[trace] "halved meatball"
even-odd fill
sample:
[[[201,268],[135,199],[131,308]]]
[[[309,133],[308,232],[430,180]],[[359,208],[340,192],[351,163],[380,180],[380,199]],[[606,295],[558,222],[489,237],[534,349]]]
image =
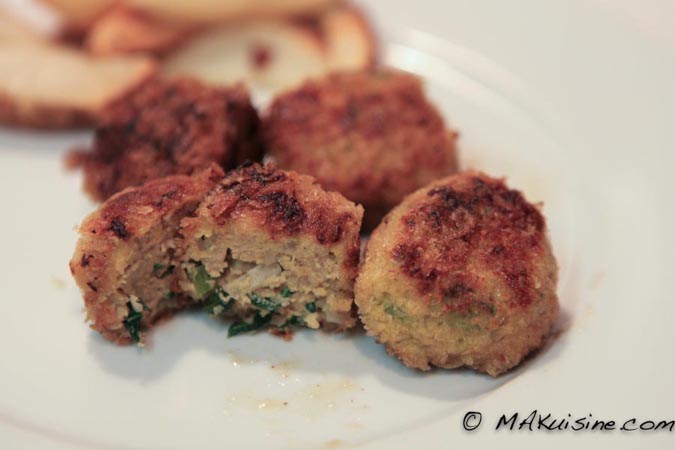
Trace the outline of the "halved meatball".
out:
[[[548,335],[559,311],[556,289],[557,267],[546,232],[545,220],[538,208],[527,202],[520,192],[509,189],[502,181],[477,172],[465,172],[434,182],[410,195],[384,219],[369,240],[355,290],[360,316],[368,332],[409,367],[426,370],[433,366],[448,368],[466,366],[496,376],[515,366],[530,352],[540,347]]]
[[[140,329],[148,327],[164,314],[183,307],[190,302],[176,287],[176,253],[180,244],[179,227],[181,220],[195,211],[205,196],[224,175],[220,168],[214,166],[194,176],[178,175],[151,181],[141,187],[129,188],[111,197],[83,221],[79,228],[80,238],[69,267],[83,295],[87,318],[92,327],[108,339],[120,343],[127,343],[140,340]]]
[[[433,180],[455,172],[457,168],[456,144],[457,134],[446,126],[439,112],[426,98],[419,77],[391,70],[379,70],[370,72],[339,73],[307,82],[299,88],[281,95],[274,100],[263,118],[263,132],[266,145],[280,167],[314,176],[324,188],[338,191],[351,200],[365,207],[364,229],[371,230],[386,212],[401,201],[404,196]]]
[[[162,313],[190,305],[201,305],[210,315],[237,319],[230,327],[230,335],[266,327],[276,333],[287,335],[297,326],[342,330],[354,326],[353,289],[359,258],[359,233],[363,210],[336,193],[326,192],[310,177],[255,164],[233,171],[224,178],[217,167],[193,177],[177,176],[151,182],[143,186],[126,190],[107,201],[81,227],[82,236],[70,267],[85,296],[85,304],[92,327],[109,339],[122,343],[141,340],[140,331],[149,328]]]
[[[363,210],[335,192],[325,192],[311,177],[252,164],[230,174],[210,192],[193,217],[187,218],[181,224],[184,251],[181,255],[181,289],[196,300],[204,300],[213,315],[234,317],[238,320],[230,329],[230,334],[268,324],[282,334],[293,325],[305,325],[311,328],[325,327],[343,329],[353,326],[356,320],[352,313],[354,280],[356,276],[359,257],[359,234]]]
[[[182,174],[188,175],[205,169],[214,163],[228,170],[246,160],[258,160],[261,156],[262,149],[258,136],[259,120],[245,87],[239,85],[229,88],[210,87],[190,79],[161,80],[153,78],[131,95],[110,107],[96,131],[93,147],[89,152],[81,153],[75,160],[84,166],[84,189],[94,200],[104,200],[124,188],[139,185],[147,181],[169,175]]]

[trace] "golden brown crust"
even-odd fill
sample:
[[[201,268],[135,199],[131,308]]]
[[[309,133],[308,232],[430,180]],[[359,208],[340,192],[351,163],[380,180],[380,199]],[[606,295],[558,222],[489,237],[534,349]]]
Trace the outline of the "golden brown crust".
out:
[[[361,318],[369,332],[387,347],[387,351],[411,367],[427,370],[432,366],[451,368],[465,365],[497,376],[517,364],[528,354],[541,346],[550,332],[559,310],[556,292],[557,267],[546,233],[545,220],[537,207],[527,202],[520,192],[510,189],[502,181],[477,172],[464,172],[434,182],[410,195],[384,218],[369,240],[355,290]]]
[[[84,158],[85,190],[95,199],[102,200],[126,187],[137,185],[152,179],[173,174],[191,174],[204,169],[214,162],[227,170],[244,159],[256,159],[260,157],[260,148],[257,137],[258,119],[257,114],[244,87],[239,85],[232,88],[210,88],[194,80],[178,79],[167,81],[152,79],[130,97],[113,105],[107,110],[100,126],[97,130],[94,147],[89,156]]]
[[[539,210],[525,200],[520,192],[508,188],[503,182],[479,173],[470,172],[434,185],[421,195],[417,194],[405,204],[412,207],[400,220],[399,232],[391,253],[402,274],[410,278],[422,299],[442,302],[444,310],[465,313],[473,307],[492,308],[494,304],[477,303],[473,293],[482,280],[471,271],[469,263],[485,265],[502,278],[514,294],[508,305],[514,307],[525,307],[532,303],[534,291],[533,275],[529,269],[535,259],[539,259],[546,250],[547,240],[544,230],[544,219]]]
[[[270,237],[304,235],[314,237],[319,244],[330,246],[344,240],[348,234],[347,241],[352,243],[346,265],[355,271],[358,264],[359,254],[359,243],[357,237],[360,230],[362,210],[336,192],[324,192],[312,177],[295,173],[278,170],[272,165],[246,164],[231,173],[208,194],[198,214],[209,216],[216,224],[223,224],[233,216],[246,216],[256,222],[269,233]]]
[[[109,298],[117,292],[121,272],[126,267],[118,266],[120,262],[124,264],[140,239],[153,227],[168,217],[176,214],[180,217],[194,210],[204,196],[223,175],[222,170],[215,165],[194,177],[178,175],[151,181],[142,186],[125,189],[112,197],[97,210],[84,220],[79,229],[81,237],[70,263],[70,270],[83,294],[85,306],[92,328],[102,333],[106,338],[121,343],[130,343],[129,334],[121,327],[123,317],[119,316],[117,306]],[[147,320],[157,319],[153,317]]]
[[[371,224],[379,219],[382,213],[398,203],[407,194],[430,181],[453,172],[457,169],[455,142],[456,134],[447,130],[440,114],[425,98],[419,79],[411,75],[390,71],[339,73],[305,83],[302,87],[279,96],[270,107],[263,120],[264,138],[269,150],[275,157],[280,167],[313,175],[327,189],[337,190],[348,198],[365,206],[367,219]]]

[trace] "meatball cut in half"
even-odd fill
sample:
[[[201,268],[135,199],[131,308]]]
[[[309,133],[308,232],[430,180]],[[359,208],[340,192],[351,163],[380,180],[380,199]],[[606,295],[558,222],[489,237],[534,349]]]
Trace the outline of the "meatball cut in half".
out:
[[[109,340],[121,343],[140,342],[140,329],[148,327],[164,314],[184,306],[189,302],[177,288],[175,257],[180,244],[179,225],[182,219],[195,211],[206,194],[223,176],[222,170],[215,166],[195,176],[178,175],[151,181],[141,187],[129,188],[115,195],[102,204],[96,211],[86,218],[79,228],[80,238],[70,265],[71,271],[83,294],[87,318],[92,327]]]
[[[280,167],[312,175],[327,189],[338,191],[351,200],[365,207],[364,228],[370,231],[386,212],[401,201],[404,196],[433,180],[457,171],[456,142],[457,134],[447,128],[437,109],[426,99],[420,80],[412,75],[390,70],[368,72],[338,73],[308,82],[299,88],[281,95],[273,101],[263,119],[263,132],[266,145]]]
[[[560,310],[556,294],[557,267],[546,232],[545,220],[537,208],[526,201],[521,193],[510,189],[501,181],[476,172],[466,172],[437,181],[410,195],[386,217],[374,232],[368,244],[355,290],[361,319],[370,333],[408,367],[427,370],[432,366],[447,368],[466,366],[496,376],[515,366],[529,353],[543,345]]]
[[[293,327],[344,329],[354,326],[353,289],[359,258],[359,232],[363,210],[338,194],[325,191],[310,177],[255,164],[240,168],[223,179],[223,171],[217,165],[190,177],[179,175],[151,181],[140,187],[129,188],[113,196],[83,222],[80,228],[81,237],[70,265],[73,274],[83,293],[88,320],[107,338],[118,343],[141,342],[142,332],[167,313],[192,305],[201,305],[210,315],[234,318],[229,335],[269,326],[273,331],[289,336]]]
[[[209,314],[216,316],[233,317],[237,320],[230,326],[229,336],[268,325],[273,332],[287,334],[294,325],[342,330],[354,326],[356,318],[352,313],[354,284],[359,258],[359,234],[363,210],[337,193],[324,191],[311,177],[255,164],[233,171],[209,193],[193,217],[186,218],[181,225],[181,234],[184,239],[184,252],[181,256],[181,289],[196,301],[202,301]]]
[[[103,200],[126,187],[139,185],[149,180],[175,174],[190,174],[206,169],[214,162],[227,170],[246,160],[256,160],[261,156],[261,147],[258,137],[259,119],[246,90],[242,85],[226,88],[209,87],[191,79],[161,80],[156,78],[149,81],[127,98],[118,102],[109,108],[96,132],[92,151],[79,155],[84,169],[84,188],[95,200]]]

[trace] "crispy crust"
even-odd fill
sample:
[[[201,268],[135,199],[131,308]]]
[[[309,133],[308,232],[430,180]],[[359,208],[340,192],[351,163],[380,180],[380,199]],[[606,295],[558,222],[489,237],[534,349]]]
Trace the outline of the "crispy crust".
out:
[[[152,79],[128,98],[115,104],[108,109],[97,132],[93,150],[82,161],[85,174],[84,188],[94,199],[103,200],[123,188],[141,184],[151,179],[174,174],[191,174],[204,169],[214,162],[227,170],[246,159],[259,159],[261,151],[257,136],[258,118],[245,88],[240,85],[230,88],[211,88],[191,79],[178,79],[167,81]]]
[[[345,261],[345,267],[355,276],[359,258],[359,242],[358,238],[363,212],[362,208],[353,204],[336,192],[324,192],[312,177],[295,173],[277,170],[273,165],[246,164],[237,170],[232,172],[208,194],[198,214],[208,216],[216,223],[222,225],[234,216],[247,219],[265,229],[273,239],[281,235],[290,236],[305,235],[314,237],[319,244],[329,246],[342,242],[349,242],[348,256]]]
[[[501,277],[514,294],[508,305],[512,307],[525,307],[532,303],[535,291],[533,275],[529,269],[535,259],[540,257],[545,250],[547,240],[544,230],[544,218],[538,209],[526,201],[521,193],[510,189],[501,181],[490,178],[483,174],[470,172],[436,184],[422,195],[417,194],[404,205],[412,208],[400,219],[402,225],[390,255],[401,271],[414,284],[421,299],[442,301],[444,310],[466,313],[475,302],[473,285],[481,281],[466,268],[470,260],[476,259]],[[480,304],[484,308],[491,305]]]
[[[110,299],[117,291],[120,275],[136,242],[161,220],[173,215],[183,216],[195,210],[204,196],[223,175],[222,170],[215,165],[195,177],[178,175],[151,181],[140,187],[129,188],[113,196],[97,210],[85,219],[79,228],[80,238],[70,264],[70,270],[83,294],[87,317],[91,322],[91,327],[108,339],[118,343],[131,343],[129,335],[123,328],[117,306]],[[145,321],[151,323],[157,317],[149,317]]]
[[[264,138],[269,150],[275,157],[280,167],[313,175],[326,189],[337,190],[351,200],[363,204],[366,210],[365,228],[373,227],[385,212],[398,203],[407,194],[432,180],[456,171],[456,133],[447,130],[440,114],[426,99],[419,79],[411,75],[392,71],[339,73],[305,83],[302,87],[279,96],[270,107],[263,120]]]
[[[527,202],[521,193],[508,188],[502,181],[477,172],[465,172],[434,182],[412,194],[387,215],[371,236],[355,289],[361,318],[369,332],[387,346],[387,351],[411,367],[427,370],[432,366],[451,368],[465,365],[495,376],[518,364],[527,354],[542,346],[559,312],[556,292],[557,268],[546,233],[545,221],[538,208]]]

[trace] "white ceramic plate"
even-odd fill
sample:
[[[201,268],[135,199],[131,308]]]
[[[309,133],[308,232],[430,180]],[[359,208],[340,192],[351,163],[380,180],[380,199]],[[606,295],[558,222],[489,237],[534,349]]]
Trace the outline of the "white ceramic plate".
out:
[[[265,334],[226,339],[226,327],[198,314],[185,313],[153,331],[146,349],[113,346],[83,325],[81,298],[66,268],[77,237],[73,229],[94,206],[81,194],[79,177],[62,169],[62,156],[71,145],[89,141],[89,133],[37,133],[0,130],[0,370],[0,448],[136,448],[333,449],[359,447],[381,449],[496,447],[567,448],[571,446],[672,448],[674,436],[666,431],[494,431],[499,415],[520,412],[521,419],[535,409],[567,420],[588,416],[617,422],[674,419],[673,299],[668,281],[674,272],[673,194],[675,91],[675,12],[670,1],[591,1],[542,2],[537,0],[456,2],[381,0],[366,4],[384,32],[385,62],[424,76],[431,96],[461,133],[462,164],[505,177],[532,200],[543,202],[561,272],[559,291],[563,312],[560,337],[516,370],[497,380],[465,370],[418,373],[403,367],[370,338],[357,334],[337,336],[307,331],[298,333],[291,344]],[[471,433],[461,428],[466,411],[481,411],[483,424]]]

